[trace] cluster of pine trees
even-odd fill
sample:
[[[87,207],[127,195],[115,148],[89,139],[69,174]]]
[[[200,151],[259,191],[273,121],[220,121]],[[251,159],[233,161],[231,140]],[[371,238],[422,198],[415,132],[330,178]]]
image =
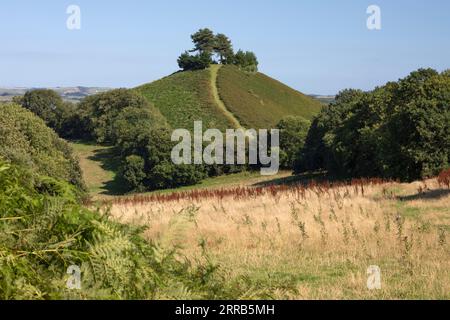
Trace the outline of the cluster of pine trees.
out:
[[[207,28],[200,30],[192,35],[191,38],[194,44],[194,49],[184,52],[178,59],[178,66],[185,71],[188,70],[199,70],[208,68],[212,64],[230,64],[235,65],[248,72],[256,72],[258,69],[258,61],[256,55],[252,52],[239,50],[235,54],[231,40],[225,34],[214,34],[214,32]],[[216,56],[218,60],[214,60]]]

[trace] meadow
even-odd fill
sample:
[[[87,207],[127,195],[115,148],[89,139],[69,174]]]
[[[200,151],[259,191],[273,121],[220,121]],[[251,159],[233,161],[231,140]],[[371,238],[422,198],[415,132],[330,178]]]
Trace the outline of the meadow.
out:
[[[231,286],[248,288],[246,292],[233,298],[316,299],[450,299],[450,249],[448,235],[450,228],[450,199],[449,178],[443,176],[439,181],[435,179],[407,184],[380,180],[357,180],[347,183],[319,183],[249,187],[237,187],[209,190],[194,190],[169,194],[157,194],[116,198],[103,204],[104,209],[109,208],[112,217],[122,222],[146,226],[146,238],[165,248],[178,248],[178,259],[200,262],[205,257],[218,268],[220,274]],[[372,265],[381,267],[382,290],[367,290],[367,268]]]

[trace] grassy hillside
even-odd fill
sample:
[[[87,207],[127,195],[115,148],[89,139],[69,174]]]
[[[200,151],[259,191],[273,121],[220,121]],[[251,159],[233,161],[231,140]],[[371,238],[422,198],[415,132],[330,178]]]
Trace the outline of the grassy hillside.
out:
[[[282,118],[287,115],[295,115],[310,119],[320,111],[321,107],[321,103],[261,73],[251,74],[240,71],[237,67],[231,66],[223,66],[219,71],[217,83],[221,99],[244,127],[253,128],[267,128],[273,126]]]
[[[205,128],[234,128],[242,126],[249,128],[267,128],[273,126],[283,117],[289,115],[295,115],[310,119],[320,111],[321,103],[271,78],[260,73],[252,74],[244,72],[233,66],[213,66],[207,70],[179,72],[152,83],[146,84],[135,89],[145,97],[160,110],[173,128],[192,128],[194,120],[202,120]]]
[[[170,124],[173,128],[193,128],[193,122],[199,120],[203,121],[204,127],[224,129],[233,127],[233,123],[228,120],[215,102],[211,88],[211,74],[210,70],[201,70],[199,71],[192,71],[180,72],[143,86],[136,88],[136,90],[147,98],[150,102],[156,106],[167,119]]]

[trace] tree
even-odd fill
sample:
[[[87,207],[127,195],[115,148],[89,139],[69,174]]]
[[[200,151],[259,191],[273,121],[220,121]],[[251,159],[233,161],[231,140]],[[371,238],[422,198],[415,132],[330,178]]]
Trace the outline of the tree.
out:
[[[121,174],[127,184],[132,191],[141,192],[146,191],[145,181],[146,177],[145,168],[145,161],[142,157],[135,155],[130,156],[126,157],[123,165]]]
[[[187,52],[184,52],[178,59],[178,64],[180,68],[184,71],[195,70],[202,70],[207,68],[213,63],[211,55],[211,53],[203,52],[196,55],[191,55]]]
[[[239,50],[236,54],[234,58],[234,64],[241,68],[243,70],[249,72],[257,72],[258,70],[258,65],[259,63],[256,56],[253,52],[247,51],[245,52],[241,50]]]
[[[324,169],[333,175],[352,177],[379,177],[399,179],[403,181],[411,181],[434,176],[450,165],[450,77],[444,72],[440,74],[431,69],[420,69],[395,83],[391,82],[370,92],[363,92],[356,90],[345,90],[338,95],[335,103],[323,109],[313,122],[304,147],[300,152],[300,163],[296,165],[295,172]]]
[[[222,34],[218,34],[216,37],[215,42],[214,52],[219,56],[220,63],[225,64],[229,64],[233,63],[234,55],[234,53],[231,41],[226,35]]]
[[[302,149],[304,145],[309,128],[311,124],[309,121],[301,117],[288,116],[284,118],[277,124],[276,128],[280,130],[280,167],[287,169],[292,169],[297,159],[298,154],[298,150]]]
[[[53,90],[40,89],[38,90],[28,91],[20,101],[22,106],[32,112],[39,117],[44,120],[47,125],[56,131],[60,131],[61,126],[66,107],[61,97]]]
[[[197,51],[201,54],[206,53],[211,55],[213,51],[215,46],[216,38],[214,34],[210,29],[206,28],[202,29],[201,29],[197,32],[190,36],[195,46],[195,48],[190,52],[194,52]]]
[[[114,143],[115,136],[114,133],[113,125],[117,117],[123,109],[130,107],[137,108],[153,108],[146,99],[139,94],[131,90],[123,89],[117,89],[103,93],[87,97],[79,105],[81,121],[83,123],[84,129],[89,135],[99,143]]]

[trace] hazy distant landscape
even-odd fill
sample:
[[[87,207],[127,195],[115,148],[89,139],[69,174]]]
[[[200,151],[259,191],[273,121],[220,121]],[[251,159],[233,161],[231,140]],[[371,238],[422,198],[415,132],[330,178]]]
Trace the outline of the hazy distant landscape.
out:
[[[67,87],[45,88],[0,88],[0,101],[10,101],[16,96],[23,96],[26,92],[39,89],[48,89],[52,90],[56,92],[66,101],[75,102],[79,102],[84,98],[90,95],[96,94],[110,90],[110,88],[86,87],[79,86],[75,87]]]

